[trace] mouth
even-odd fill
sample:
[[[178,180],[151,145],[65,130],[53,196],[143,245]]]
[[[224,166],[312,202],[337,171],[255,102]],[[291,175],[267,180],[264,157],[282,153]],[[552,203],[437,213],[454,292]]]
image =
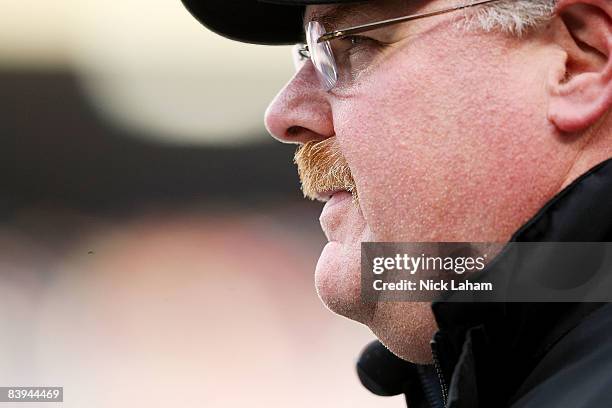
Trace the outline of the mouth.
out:
[[[341,196],[349,195],[352,197],[352,201],[354,205],[359,205],[359,198],[356,191],[352,189],[342,188],[334,189],[319,191],[312,194],[309,198],[320,202],[327,203],[332,200],[336,196],[343,195]]]
[[[342,226],[348,221],[354,208],[354,203],[353,196],[348,190],[337,190],[332,192],[326,193],[325,197],[328,197],[321,213],[319,220],[323,231],[329,242],[343,239]]]
[[[329,208],[334,206],[349,199],[353,199],[353,203],[355,203],[354,198],[352,193],[347,190],[336,190],[330,194],[328,200],[327,198],[325,207]]]
[[[330,201],[333,197],[335,195],[341,193],[350,193],[348,190],[344,189],[334,189],[336,190],[331,190],[319,192],[316,193],[315,198],[317,201],[326,202]]]

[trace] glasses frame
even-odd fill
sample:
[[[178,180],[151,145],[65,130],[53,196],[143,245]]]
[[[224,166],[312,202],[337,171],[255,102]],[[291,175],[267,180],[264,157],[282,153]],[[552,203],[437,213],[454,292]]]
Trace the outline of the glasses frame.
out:
[[[477,6],[504,1],[507,0],[480,0],[473,2],[464,4],[444,9],[421,13],[384,20],[327,32],[320,36],[315,43],[318,43],[339,39],[349,36],[396,24],[435,16],[449,13]],[[297,50],[298,55],[304,59],[311,59],[311,54],[308,44],[300,44]]]
[[[380,28],[391,25],[414,20],[435,16],[473,7],[502,1],[503,0],[481,0],[474,2],[460,5],[449,8],[416,14],[365,24],[343,29],[336,30],[323,34],[317,41],[317,43],[343,38],[347,36],[364,32]]]

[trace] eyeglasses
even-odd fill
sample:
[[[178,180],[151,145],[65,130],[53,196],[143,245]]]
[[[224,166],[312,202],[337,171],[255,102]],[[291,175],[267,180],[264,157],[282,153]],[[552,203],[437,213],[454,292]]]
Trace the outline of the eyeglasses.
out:
[[[354,78],[357,72],[364,68],[371,56],[374,51],[373,46],[352,55],[346,55],[358,45],[362,45],[370,39],[353,35],[392,25],[405,22],[448,13],[477,6],[498,2],[503,0],[482,0],[445,9],[395,18],[333,31],[326,32],[324,26],[318,21],[310,21],[305,28],[306,38],[306,44],[299,44],[294,47],[294,60],[297,69],[306,61],[310,59],[325,90],[330,91],[345,79]]]

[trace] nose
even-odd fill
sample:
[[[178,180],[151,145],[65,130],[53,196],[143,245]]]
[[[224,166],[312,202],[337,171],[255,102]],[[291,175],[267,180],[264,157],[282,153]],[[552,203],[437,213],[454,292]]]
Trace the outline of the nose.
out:
[[[265,125],[269,133],[275,138],[284,143],[296,143],[301,144],[311,141],[324,139],[334,135],[334,129],[332,117],[332,112],[327,93],[323,89],[318,80],[314,67],[311,62],[306,62],[273,100],[266,111],[265,118]]]

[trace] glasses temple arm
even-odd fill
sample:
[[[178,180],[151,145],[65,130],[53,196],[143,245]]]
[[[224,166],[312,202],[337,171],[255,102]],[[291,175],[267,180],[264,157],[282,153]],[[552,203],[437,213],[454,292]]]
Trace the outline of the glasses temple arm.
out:
[[[485,0],[483,1],[478,1],[474,3],[466,4],[447,9],[434,11],[386,20],[378,22],[361,25],[345,29],[338,30],[327,33],[318,38],[317,43],[342,38],[349,35],[360,33],[387,26],[403,22],[415,20],[447,13],[480,5],[483,5],[500,1],[501,0]]]

